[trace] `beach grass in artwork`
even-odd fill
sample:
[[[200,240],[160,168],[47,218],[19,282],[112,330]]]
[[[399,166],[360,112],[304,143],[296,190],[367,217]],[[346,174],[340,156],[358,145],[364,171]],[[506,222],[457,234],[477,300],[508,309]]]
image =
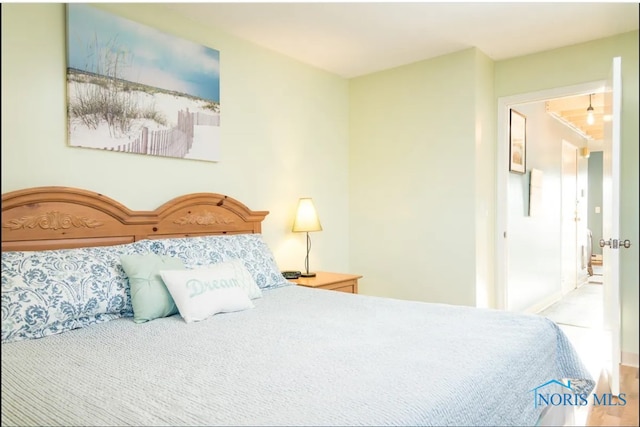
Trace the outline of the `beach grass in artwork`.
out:
[[[219,160],[220,133],[219,68],[219,52],[215,50],[113,15],[89,5],[67,4],[67,74],[69,141],[71,146],[85,147],[133,153],[214,161]]]

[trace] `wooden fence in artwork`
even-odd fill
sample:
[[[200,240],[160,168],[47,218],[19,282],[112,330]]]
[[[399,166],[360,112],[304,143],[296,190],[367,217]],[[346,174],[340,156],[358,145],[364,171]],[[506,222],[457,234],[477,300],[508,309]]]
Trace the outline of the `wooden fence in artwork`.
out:
[[[177,125],[170,129],[158,130],[150,130],[146,127],[142,128],[140,134],[136,139],[125,144],[110,147],[105,149],[113,151],[126,152],[172,157],[185,157],[193,145],[194,129],[194,125],[219,126],[219,115],[210,115],[198,112],[192,113],[187,109],[178,112]]]
[[[194,125],[216,126],[220,126],[220,118],[219,114],[212,115],[199,112],[193,113],[192,114],[194,118]]]

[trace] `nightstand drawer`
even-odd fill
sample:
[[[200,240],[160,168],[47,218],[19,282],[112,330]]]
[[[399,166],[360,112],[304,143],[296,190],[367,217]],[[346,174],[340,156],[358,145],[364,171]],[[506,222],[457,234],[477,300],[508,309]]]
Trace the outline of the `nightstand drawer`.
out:
[[[357,293],[357,280],[348,280],[346,281],[332,284],[323,286],[320,288],[325,289],[337,291],[349,293]]]
[[[358,294],[358,279],[362,277],[358,275],[324,272],[317,272],[315,277],[301,277],[291,281],[300,286],[315,288],[320,289],[337,291],[341,292]]]

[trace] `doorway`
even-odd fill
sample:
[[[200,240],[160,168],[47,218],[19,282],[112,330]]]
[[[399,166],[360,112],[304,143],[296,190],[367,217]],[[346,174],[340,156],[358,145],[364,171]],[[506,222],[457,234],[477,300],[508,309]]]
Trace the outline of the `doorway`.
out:
[[[556,293],[536,308],[525,302],[514,305],[515,300],[509,296],[509,267],[515,260],[510,252],[509,241],[517,237],[523,227],[535,225],[535,218],[525,218],[528,206],[528,175],[518,176],[508,171],[509,148],[507,143],[509,132],[509,109],[514,108],[525,108],[531,105],[559,98],[592,93],[600,93],[604,90],[605,81],[589,83],[499,98],[498,105],[498,146],[497,199],[497,225],[498,237],[496,243],[497,252],[496,261],[496,308],[515,311],[535,311],[559,299],[562,295],[560,284],[560,262],[561,254],[559,232],[559,222],[555,225],[556,229],[549,231],[549,227],[538,230],[542,233],[548,233],[549,241],[543,239],[531,249],[527,263],[537,274],[549,267],[552,263],[556,262],[554,278],[557,282]],[[560,216],[560,204],[559,181],[562,137],[556,142],[557,148],[555,155],[551,150],[540,154],[542,163],[550,159],[558,162],[555,170],[543,174],[546,186],[549,180],[556,179],[554,194],[549,194],[545,187],[543,198],[546,202],[545,210],[555,212],[550,214]],[[511,216],[515,208],[509,204],[514,198],[522,201],[521,206],[516,207],[516,212],[522,213],[522,223],[518,224]],[[538,126],[527,126],[527,140],[532,143],[531,133],[538,131]],[[541,256],[551,260],[543,265],[530,265],[538,263]],[[587,175],[583,174],[584,186],[578,188],[578,192],[587,188]],[[528,157],[526,169],[530,170],[535,159]],[[511,190],[516,189],[516,194]]]
[[[539,313],[552,318],[561,327],[577,349],[594,377],[598,378],[606,360],[608,341],[601,328],[603,320],[603,286],[589,283],[587,271],[587,224],[587,197],[588,181],[586,173],[588,164],[581,148],[585,146],[563,134],[554,140],[555,155],[551,149],[528,153],[531,146],[527,146],[528,169],[541,168],[544,175],[543,197],[549,218],[537,218],[526,215],[528,177],[514,175],[506,170],[508,156],[503,143],[499,143],[498,200],[498,258],[496,266],[498,306],[506,310]],[[524,111],[537,119],[536,104],[544,104],[546,100],[604,91],[604,81],[550,90],[532,94],[524,94],[499,100],[499,141],[508,141],[508,121],[504,120],[511,108]],[[548,143],[540,127],[548,126],[537,121],[534,129],[527,128],[527,144]],[[529,268],[529,280],[521,274],[514,274],[514,269],[522,271]],[[545,273],[548,280],[540,278]],[[556,281],[548,286],[550,280]]]
[[[526,129],[526,173],[509,172],[506,178],[506,234],[508,238],[504,239],[506,276],[506,297],[505,306],[507,310],[537,313],[587,281],[588,247],[586,213],[588,182],[587,176],[588,160],[578,150],[586,147],[587,139],[548,113],[548,100],[539,101],[515,104],[509,108],[526,116],[528,125]]]
[[[621,138],[622,80],[622,62],[620,57],[613,57],[609,73],[601,87],[605,100],[602,113],[603,127],[603,216],[602,223],[604,236],[614,236],[600,242],[603,249],[604,330],[609,335],[602,347],[609,347],[609,357],[604,366],[612,395],[618,395],[620,391],[621,333],[620,267],[620,255],[618,249],[630,247],[630,240],[625,240],[624,245],[620,246],[620,163]],[[508,233],[507,228],[509,224],[508,207],[509,198],[504,190],[507,188],[506,167],[509,158],[505,153],[508,140],[506,136],[508,128],[505,120],[512,105],[532,99],[551,98],[555,96],[571,96],[572,92],[568,87],[532,94],[524,94],[498,99],[498,140],[504,143],[498,145],[498,165],[497,178],[498,183],[497,206],[497,232],[503,234],[502,239],[498,238],[496,248],[497,307],[509,309],[510,282],[506,280],[508,272]],[[581,86],[585,93],[592,93],[598,90],[595,83],[570,87],[574,90]],[[589,107],[589,117],[593,113]]]

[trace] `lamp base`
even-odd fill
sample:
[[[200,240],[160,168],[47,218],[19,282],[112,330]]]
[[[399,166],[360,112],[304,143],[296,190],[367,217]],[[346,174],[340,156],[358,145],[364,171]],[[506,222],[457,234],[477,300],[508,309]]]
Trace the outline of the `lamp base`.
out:
[[[316,275],[316,273],[312,272],[302,272],[300,276],[301,277],[315,277]]]

